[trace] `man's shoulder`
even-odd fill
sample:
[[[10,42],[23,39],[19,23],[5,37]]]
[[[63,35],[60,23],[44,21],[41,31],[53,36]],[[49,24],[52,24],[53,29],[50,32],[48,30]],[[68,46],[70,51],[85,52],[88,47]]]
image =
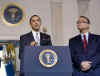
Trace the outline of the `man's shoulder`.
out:
[[[100,38],[100,35],[92,33],[89,34],[94,37]]]
[[[92,40],[99,40],[100,42],[100,35],[92,33],[90,33],[90,38],[91,36]]]
[[[29,37],[32,33],[33,32],[28,32],[28,33],[21,35],[20,38],[24,38]]]
[[[46,37],[50,37],[50,35],[46,33],[40,32],[40,34]]]
[[[73,41],[79,38],[80,35],[77,35],[69,39],[69,41]]]

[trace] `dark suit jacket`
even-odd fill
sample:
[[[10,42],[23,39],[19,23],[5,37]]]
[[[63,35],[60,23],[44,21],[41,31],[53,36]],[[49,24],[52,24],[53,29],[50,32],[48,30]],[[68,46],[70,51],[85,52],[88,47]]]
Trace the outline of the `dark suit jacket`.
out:
[[[30,46],[30,43],[33,41],[35,41],[33,36],[32,32],[30,32],[24,35],[20,36],[20,45],[19,58],[20,58],[24,55],[22,55],[24,47],[26,46]],[[45,46],[52,45],[51,39],[50,36],[44,33],[41,33],[40,31],[40,46]]]
[[[81,40],[81,35],[79,35],[70,39],[69,43],[69,47],[71,52],[72,62],[73,62],[73,66],[75,70],[73,74],[77,74],[74,76],[98,76],[97,73],[98,70],[97,69],[99,69],[99,72],[100,70],[99,68],[100,68],[100,36],[98,35],[93,34],[89,33],[88,46],[88,51],[85,51],[83,45],[82,38]],[[86,60],[94,62],[92,63],[92,67],[89,71],[85,72],[82,72],[80,68],[80,65],[82,61],[88,61]]]
[[[20,46],[19,53],[19,57],[21,61],[20,66],[20,71],[24,70],[23,69],[23,55],[24,57],[23,53],[24,55],[24,50],[25,46],[30,46],[30,44],[32,41],[36,41],[35,40],[33,36],[32,32],[30,32],[24,35],[20,36]],[[51,46],[52,44],[50,36],[44,33],[40,32],[40,46]],[[24,76],[22,73],[20,76]]]

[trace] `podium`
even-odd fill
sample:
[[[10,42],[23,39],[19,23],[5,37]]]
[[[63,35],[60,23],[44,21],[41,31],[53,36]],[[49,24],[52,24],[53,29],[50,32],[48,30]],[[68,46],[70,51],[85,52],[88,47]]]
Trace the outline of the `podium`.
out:
[[[24,54],[23,61],[24,62],[23,65],[23,71],[22,71],[24,74],[24,76],[72,76],[72,64],[70,54],[69,48],[66,46],[36,46],[34,47],[30,46],[26,46],[24,50]],[[54,52],[57,57],[54,57],[52,60],[52,64],[54,60],[55,61],[58,61],[54,64],[56,65],[50,66],[52,67],[48,66],[47,67],[42,64],[40,60],[41,58],[44,62],[46,60],[44,59],[43,58],[45,57],[45,56],[42,58],[41,57],[40,59],[40,54],[41,56],[46,49],[47,51],[50,50]],[[46,54],[47,58],[51,56],[47,55]]]

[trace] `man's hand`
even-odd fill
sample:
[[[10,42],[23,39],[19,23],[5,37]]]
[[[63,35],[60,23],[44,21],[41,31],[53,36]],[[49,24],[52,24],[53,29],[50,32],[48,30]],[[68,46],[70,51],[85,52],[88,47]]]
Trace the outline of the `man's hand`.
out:
[[[34,46],[38,44],[34,41],[33,41],[29,44],[32,46]]]
[[[91,63],[93,62],[87,61],[83,61],[81,64],[81,69],[82,71],[86,71],[90,69],[91,67]]]
[[[6,56],[5,59],[5,63],[8,63],[11,58],[8,56]]]

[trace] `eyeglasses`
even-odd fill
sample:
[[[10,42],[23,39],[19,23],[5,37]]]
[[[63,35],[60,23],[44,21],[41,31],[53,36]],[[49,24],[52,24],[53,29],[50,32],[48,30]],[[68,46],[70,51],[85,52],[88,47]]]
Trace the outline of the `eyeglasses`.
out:
[[[78,20],[77,24],[82,24],[80,23],[88,24],[88,22],[79,22]]]

